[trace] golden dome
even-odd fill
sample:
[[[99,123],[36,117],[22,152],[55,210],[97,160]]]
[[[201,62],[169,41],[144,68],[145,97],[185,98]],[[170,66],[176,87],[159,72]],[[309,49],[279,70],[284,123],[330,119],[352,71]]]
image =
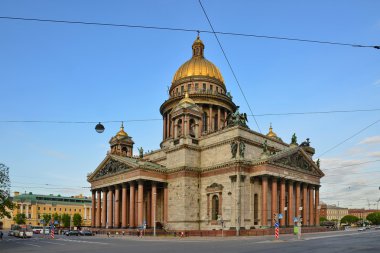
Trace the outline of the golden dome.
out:
[[[269,131],[266,136],[273,138],[278,138],[276,133],[273,132],[272,124],[270,122],[270,126]]]
[[[123,121],[119,131],[116,135],[117,136],[128,136],[128,135],[124,130]]]
[[[224,80],[218,68],[211,62],[204,58],[204,44],[200,39],[198,35],[192,46],[193,54],[192,58],[183,64],[176,72],[173,78],[172,83],[184,78],[195,76],[203,76],[217,79],[224,84]]]

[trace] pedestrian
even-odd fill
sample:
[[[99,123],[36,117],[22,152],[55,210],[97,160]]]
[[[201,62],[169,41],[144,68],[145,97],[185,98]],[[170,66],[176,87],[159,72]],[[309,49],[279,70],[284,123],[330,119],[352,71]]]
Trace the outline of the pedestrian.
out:
[[[0,240],[4,239],[3,238],[3,233],[4,232],[0,231]]]

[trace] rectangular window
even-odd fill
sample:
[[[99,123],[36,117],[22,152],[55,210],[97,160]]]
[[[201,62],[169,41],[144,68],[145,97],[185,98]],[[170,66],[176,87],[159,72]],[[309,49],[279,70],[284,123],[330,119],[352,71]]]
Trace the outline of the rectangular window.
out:
[[[74,209],[74,212],[76,212],[76,209]]]
[[[216,92],[219,93],[219,89],[220,88],[216,87]]]
[[[66,207],[65,210],[66,211],[67,211]]]
[[[49,208],[49,211],[51,211],[51,208]]]
[[[54,208],[54,211],[56,211],[56,208]]]
[[[185,93],[184,92],[184,86],[181,86],[181,94]]]
[[[213,89],[213,85],[210,85],[210,90],[212,93]]]
[[[38,210],[40,210],[40,207],[38,207]]]
[[[206,91],[206,83],[203,83],[203,91]]]
[[[187,90],[190,91],[191,89],[191,83],[189,83],[188,86]]]
[[[61,211],[61,208],[59,208],[59,211]]]
[[[46,210],[46,207],[44,207],[44,210]]]
[[[176,94],[178,94],[178,88],[176,88]]]
[[[198,83],[195,83],[195,90],[198,90]]]

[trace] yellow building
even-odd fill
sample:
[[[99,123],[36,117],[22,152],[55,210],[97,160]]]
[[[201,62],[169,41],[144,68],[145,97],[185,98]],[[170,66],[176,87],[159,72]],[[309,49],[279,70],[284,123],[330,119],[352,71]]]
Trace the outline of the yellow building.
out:
[[[82,195],[71,197],[63,197],[59,195],[38,195],[31,193],[19,194],[19,192],[14,192],[13,202],[14,202],[16,206],[12,213],[12,217],[9,219],[5,217],[2,222],[4,229],[10,228],[12,223],[14,225],[13,217],[20,213],[26,214],[26,224],[36,226],[42,225],[40,222],[44,214],[48,214],[53,215],[55,212],[59,215],[66,214],[73,215],[78,212],[82,217],[82,226],[91,226],[91,199]]]

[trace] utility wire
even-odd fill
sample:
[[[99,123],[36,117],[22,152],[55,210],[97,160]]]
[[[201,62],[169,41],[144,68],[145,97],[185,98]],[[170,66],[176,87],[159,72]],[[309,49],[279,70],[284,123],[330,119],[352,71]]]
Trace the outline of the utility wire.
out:
[[[336,167],[331,168],[323,169],[323,171],[327,170],[331,170],[343,168],[356,166],[359,165],[371,163],[380,162],[380,159],[377,160],[367,161],[359,163],[342,166]]]
[[[376,108],[374,109],[365,109],[343,110],[320,111],[302,112],[296,112],[274,113],[264,113],[262,114],[246,115],[251,117],[254,116],[256,117],[275,116],[301,115],[325,114],[346,113],[369,112],[375,112],[380,111],[380,108]],[[62,121],[56,120],[58,121],[52,120],[0,120],[0,123],[40,123],[63,124],[96,124],[100,122],[98,121]],[[162,121],[162,118],[152,118],[148,119],[139,119],[121,120],[117,120],[99,121],[102,123],[110,123],[131,122],[135,122],[158,121]]]
[[[236,75],[224,50],[221,43],[218,38],[217,34],[216,34],[211,22],[207,14],[205,9],[202,4],[201,0],[199,0],[199,3],[206,17],[209,24],[218,43],[227,62],[232,73],[237,84],[249,109],[252,115],[260,133],[262,133],[258,123],[251,108],[245,95],[238,80]]]
[[[249,37],[268,39],[278,40],[282,40],[300,42],[312,43],[332,45],[343,46],[347,46],[361,48],[369,48],[380,49],[380,45],[364,45],[358,44],[337,42],[316,40],[296,38],[275,36],[262,35],[254,34],[238,33],[230,32],[214,31],[194,29],[179,28],[167,27],[151,26],[137,25],[124,24],[108,23],[95,22],[75,21],[66,20],[48,19],[30,18],[20,17],[4,16],[0,16],[0,19],[9,20],[27,21],[42,22],[59,23],[79,25],[87,25],[104,26],[124,28],[146,29],[157,30],[161,30],[183,32],[198,32],[212,34],[228,35],[232,36]]]
[[[273,113],[257,114],[253,115],[256,117],[269,116],[279,116],[294,115],[298,115],[317,114],[323,114],[340,113],[344,113],[363,112],[369,112],[380,111],[380,109],[357,109],[355,110],[340,110],[324,111],[320,111],[302,112],[293,112],[277,113]],[[254,116],[252,115],[247,115],[250,116]]]
[[[367,129],[376,124],[379,122],[380,122],[380,118],[379,120],[377,120],[369,125],[360,130],[351,136],[335,145],[318,156],[318,158],[319,158],[325,154],[329,152],[339,146],[356,136],[358,135]]]

